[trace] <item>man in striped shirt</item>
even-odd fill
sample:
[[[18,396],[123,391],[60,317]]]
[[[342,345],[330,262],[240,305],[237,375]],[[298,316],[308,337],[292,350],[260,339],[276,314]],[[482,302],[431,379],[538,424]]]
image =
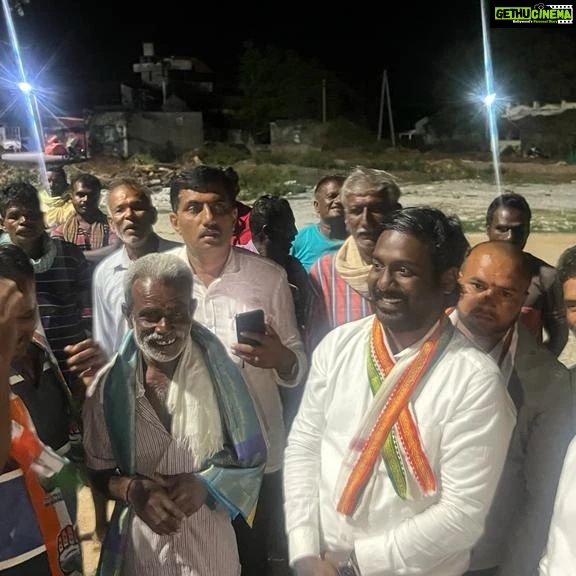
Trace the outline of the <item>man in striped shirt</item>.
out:
[[[230,518],[240,514],[247,519],[254,511],[264,467],[266,448],[255,406],[246,384],[216,337],[192,319],[194,304],[190,297],[193,280],[189,267],[174,255],[149,254],[137,260],[126,273],[124,311],[133,330],[124,341],[121,349],[89,390],[84,408],[84,442],[88,467],[93,480],[117,505],[103,550],[99,575],[120,574],[128,576],[238,576],[240,572],[237,545]]]
[[[310,274],[323,296],[327,319],[327,326],[319,327],[320,336],[339,325],[366,317],[372,313],[368,295],[367,279],[371,264],[373,250],[379,235],[380,225],[384,217],[392,211],[399,208],[400,189],[390,175],[383,171],[359,167],[349,175],[342,186],[341,195],[345,213],[346,226],[350,235],[338,252],[323,256],[312,266]]]
[[[46,232],[37,191],[31,184],[24,182],[15,182],[4,188],[0,197],[0,213],[5,234],[0,242],[13,244],[19,247],[28,255],[34,268],[39,312],[45,335],[64,375],[73,392],[81,398],[83,394],[83,387],[75,376],[70,372],[66,359],[65,347],[79,343],[90,336],[92,316],[91,303],[90,273],[86,259],[78,247],[62,240],[50,238]]]

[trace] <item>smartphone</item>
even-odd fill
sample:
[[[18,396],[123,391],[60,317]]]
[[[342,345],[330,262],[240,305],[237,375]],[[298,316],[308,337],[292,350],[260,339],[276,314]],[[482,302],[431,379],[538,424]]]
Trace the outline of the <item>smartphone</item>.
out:
[[[265,334],[266,329],[265,326],[265,317],[263,309],[258,309],[252,311],[241,313],[235,315],[237,337],[238,343],[253,345],[258,345],[259,342],[241,335],[242,332],[252,332],[261,334]]]

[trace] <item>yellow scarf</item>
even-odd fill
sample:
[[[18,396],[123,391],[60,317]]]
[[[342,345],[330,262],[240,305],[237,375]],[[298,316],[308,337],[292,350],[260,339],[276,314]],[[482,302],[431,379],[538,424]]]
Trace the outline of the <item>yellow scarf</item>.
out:
[[[371,268],[371,264],[366,264],[360,254],[356,243],[353,237],[349,236],[335,255],[335,269],[349,286],[365,298],[368,298],[368,275]]]

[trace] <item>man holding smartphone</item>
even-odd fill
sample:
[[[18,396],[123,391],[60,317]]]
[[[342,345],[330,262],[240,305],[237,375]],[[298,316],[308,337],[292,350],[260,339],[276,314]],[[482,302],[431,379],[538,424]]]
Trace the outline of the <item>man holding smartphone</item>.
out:
[[[296,387],[302,382],[307,370],[306,356],[297,325],[292,298],[285,271],[272,261],[230,245],[236,219],[234,183],[225,171],[210,166],[198,166],[190,172],[180,173],[171,184],[172,226],[182,236],[185,246],[172,251],[189,265],[194,275],[193,297],[197,303],[195,319],[217,335],[238,363],[260,409],[269,446],[267,467],[252,531],[244,523],[235,525],[243,575],[270,573],[268,559],[271,553],[281,553],[279,542],[283,531],[281,483],[285,431],[278,387]],[[240,335],[254,343],[238,343],[236,315],[262,309],[265,319],[263,330],[250,331]]]

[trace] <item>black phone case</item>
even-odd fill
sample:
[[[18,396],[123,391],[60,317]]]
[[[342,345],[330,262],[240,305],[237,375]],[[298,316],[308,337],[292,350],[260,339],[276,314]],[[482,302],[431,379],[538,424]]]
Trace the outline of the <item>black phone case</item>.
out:
[[[236,324],[237,338],[239,343],[253,345],[258,345],[258,342],[249,338],[239,336],[243,332],[248,332],[265,333],[265,319],[263,310],[255,310],[235,315]]]

